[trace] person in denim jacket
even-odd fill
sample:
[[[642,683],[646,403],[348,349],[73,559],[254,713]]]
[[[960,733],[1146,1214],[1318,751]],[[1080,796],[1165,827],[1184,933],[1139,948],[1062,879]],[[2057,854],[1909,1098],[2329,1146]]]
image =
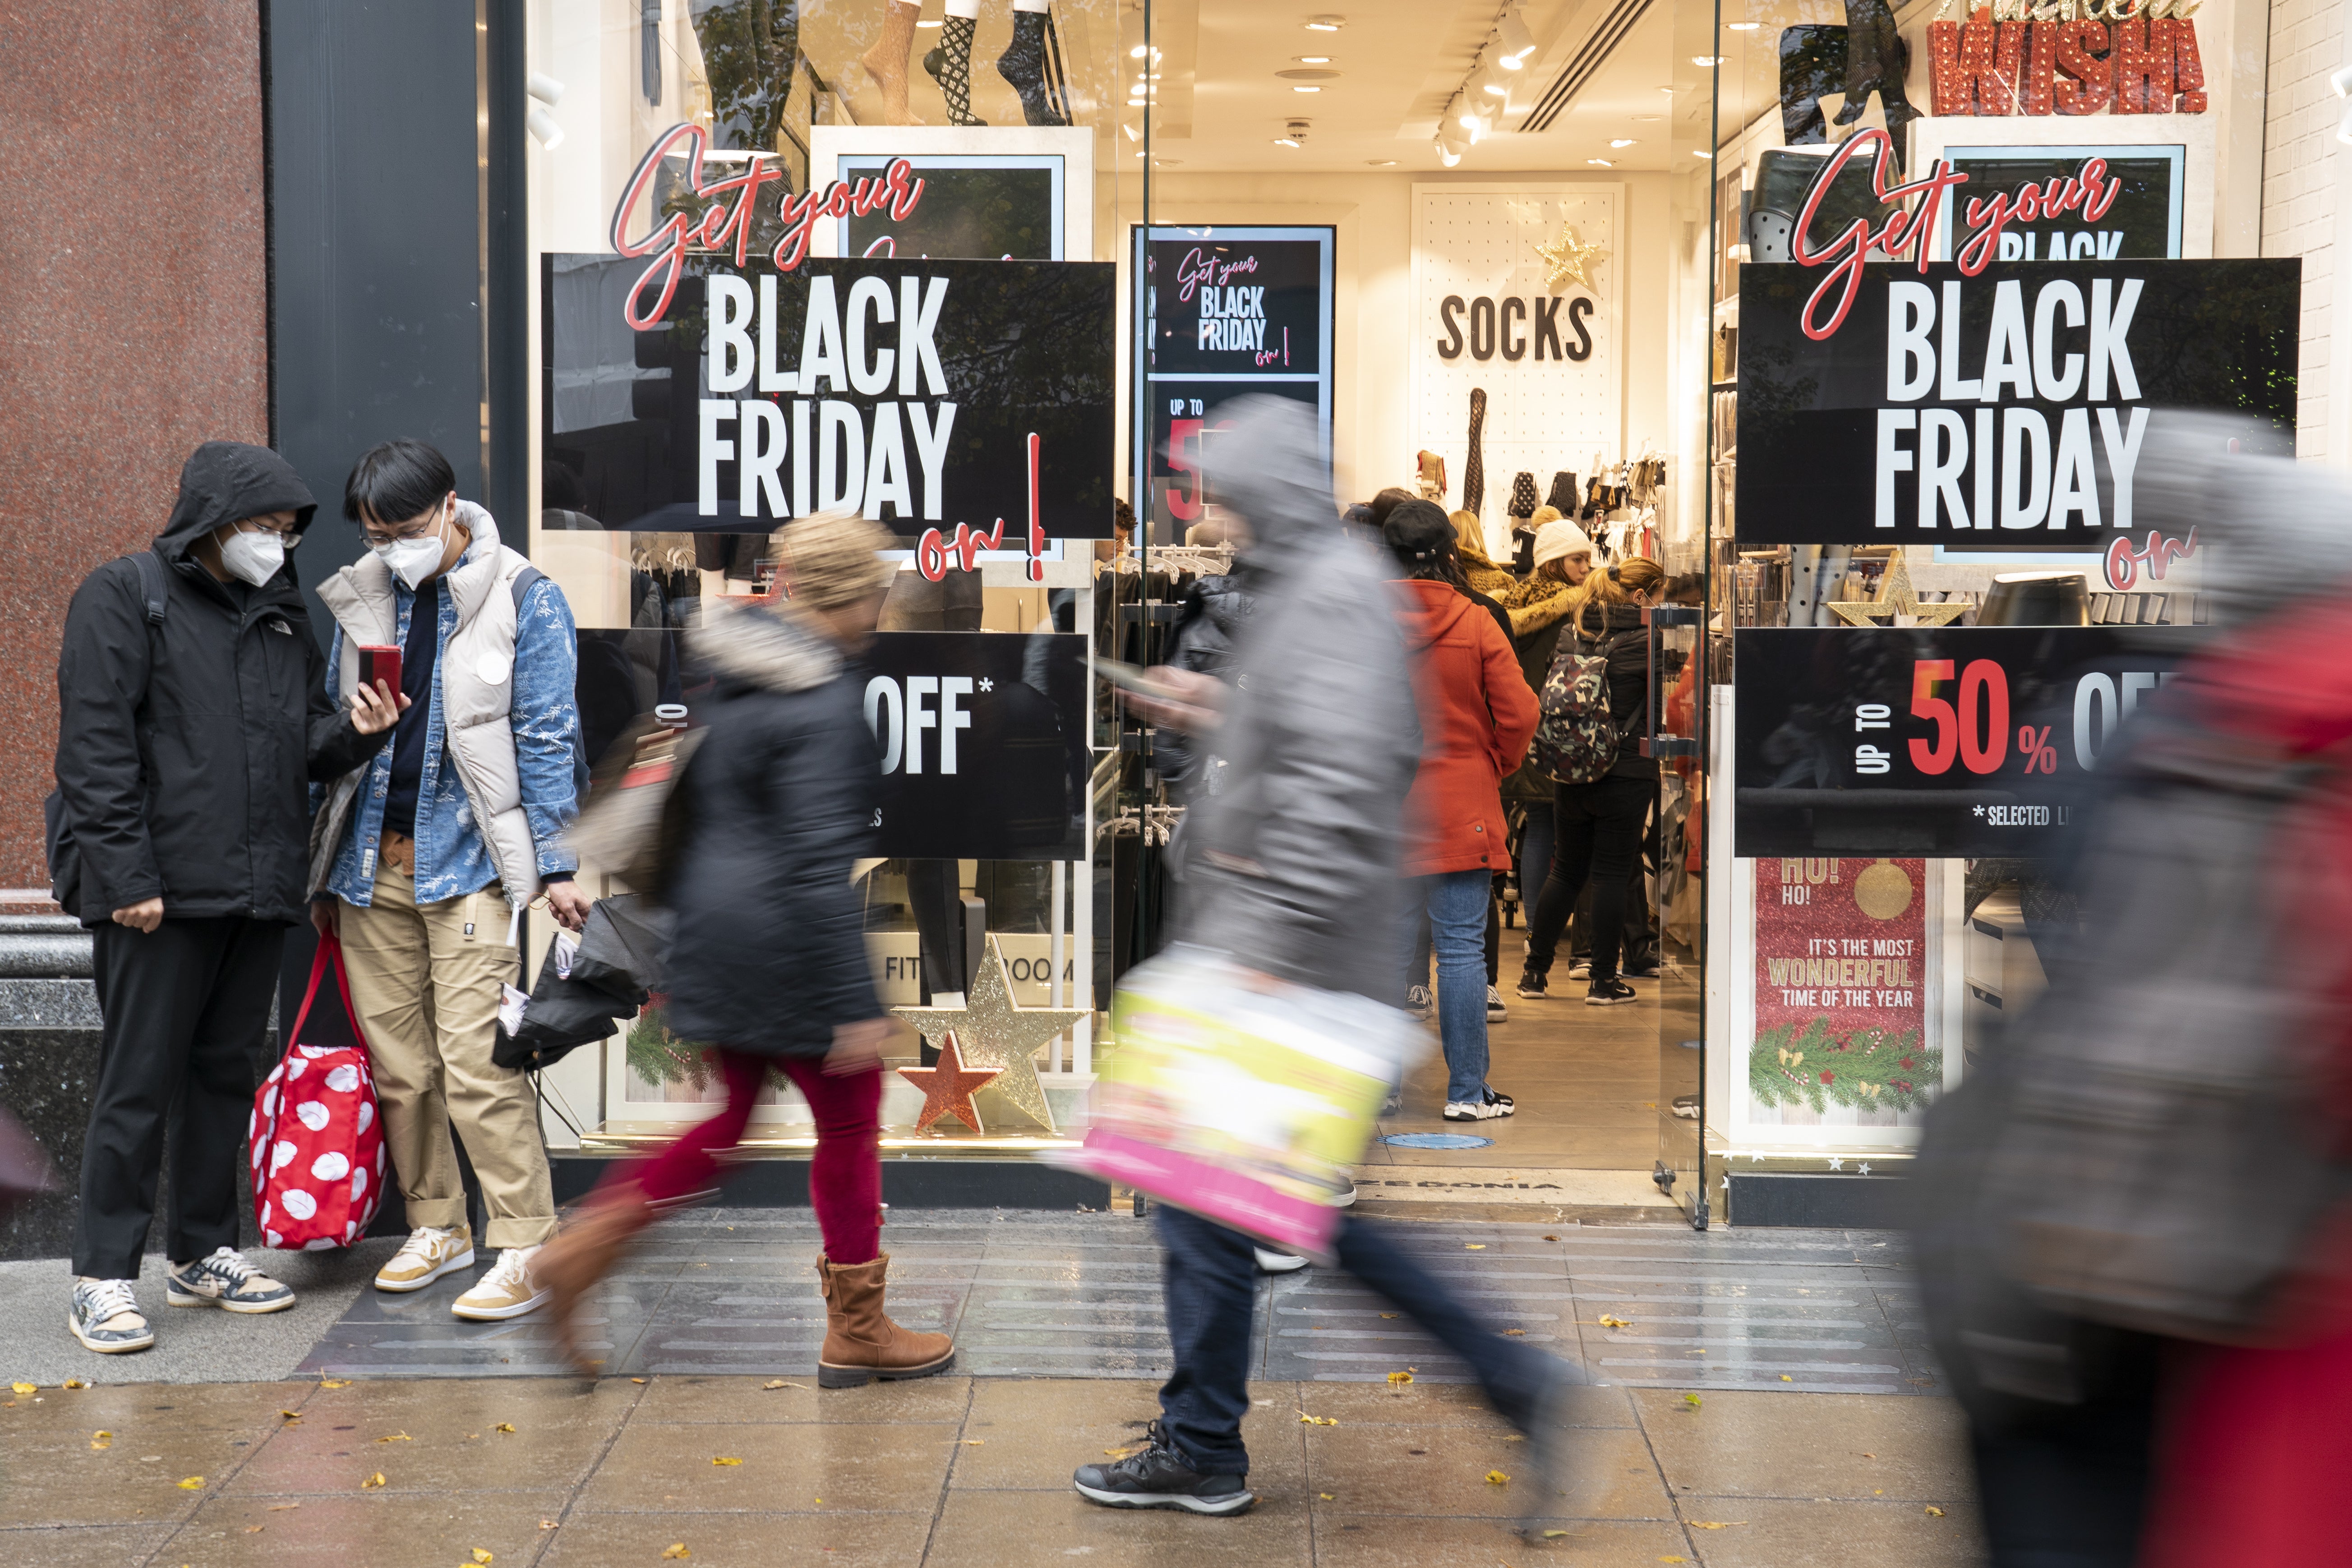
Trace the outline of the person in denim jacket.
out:
[[[549,1171],[528,1076],[492,1063],[501,986],[520,973],[515,941],[521,909],[542,895],[557,921],[576,931],[589,910],[562,832],[576,810],[585,774],[575,701],[576,639],[562,593],[501,542],[488,512],[457,497],[447,460],[424,443],[394,440],[363,455],[347,483],[344,515],[361,524],[372,552],[319,586],[337,623],[328,677],[337,691],[357,685],[362,647],[400,647],[402,690],[409,700],[390,748],[324,790],[313,836],[314,917],[322,931],[340,928],[354,1007],[369,1037],[385,1131],[413,1234],[375,1279],[379,1290],[410,1292],[475,1263],[451,1123],[464,1142],[488,1211],[486,1242],[501,1258],[452,1303],[457,1316],[491,1321],[525,1314],[546,1300],[529,1261],[556,1228]]]

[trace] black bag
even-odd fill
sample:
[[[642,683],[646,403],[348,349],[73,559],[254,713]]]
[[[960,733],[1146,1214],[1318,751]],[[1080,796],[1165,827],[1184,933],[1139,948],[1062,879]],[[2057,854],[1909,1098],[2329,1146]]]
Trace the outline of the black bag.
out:
[[[61,791],[54,788],[44,800],[45,856],[51,880],[51,897],[67,913],[79,919],[80,862]],[[152,637],[165,624],[168,609],[168,590],[161,559],[151,549],[130,556],[139,573],[146,623]]]

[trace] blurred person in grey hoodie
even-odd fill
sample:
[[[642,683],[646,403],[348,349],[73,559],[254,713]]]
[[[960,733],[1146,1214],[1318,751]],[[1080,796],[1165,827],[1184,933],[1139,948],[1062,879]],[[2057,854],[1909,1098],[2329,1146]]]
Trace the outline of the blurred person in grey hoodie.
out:
[[[1391,1005],[1407,944],[1401,815],[1419,763],[1423,739],[1387,563],[1341,532],[1311,415],[1296,403],[1260,395],[1228,402],[1214,417],[1225,430],[1213,486],[1220,504],[1246,525],[1257,583],[1252,613],[1238,633],[1225,680],[1167,667],[1151,673],[1181,700],[1129,699],[1147,718],[1201,735],[1213,731],[1223,766],[1215,791],[1192,805],[1177,940],[1220,951],[1276,981],[1360,994]],[[1163,1203],[1153,1206],[1163,1253],[1163,1291],[1175,1362],[1145,1449],[1120,1461],[1080,1466],[1073,1479],[1080,1494],[1104,1506],[1237,1514],[1254,1503],[1241,1426],[1245,1411],[1256,1264],[1251,1237]],[[1483,1324],[1379,1225],[1349,1216],[1335,1241],[1340,1266],[1392,1300],[1473,1368],[1497,1411],[1531,1437],[1539,1479],[1557,1470],[1563,1392],[1581,1379],[1566,1365]],[[1540,1508],[1547,1488],[1528,1488]]]

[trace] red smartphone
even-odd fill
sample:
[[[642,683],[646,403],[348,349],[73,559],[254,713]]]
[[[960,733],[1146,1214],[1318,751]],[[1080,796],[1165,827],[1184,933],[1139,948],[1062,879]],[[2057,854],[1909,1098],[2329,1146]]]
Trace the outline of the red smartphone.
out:
[[[360,681],[371,686],[381,679],[395,699],[401,690],[402,667],[402,649],[395,646],[361,645],[358,649],[360,663]]]

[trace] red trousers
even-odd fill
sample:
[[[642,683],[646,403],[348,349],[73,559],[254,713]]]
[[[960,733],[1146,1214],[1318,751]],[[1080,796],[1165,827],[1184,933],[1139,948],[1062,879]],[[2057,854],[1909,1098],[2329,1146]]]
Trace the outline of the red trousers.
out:
[[[684,1133],[657,1156],[625,1174],[638,1183],[648,1199],[657,1203],[708,1190],[718,1183],[717,1152],[740,1143],[770,1066],[781,1071],[802,1091],[813,1110],[817,1138],[810,1175],[811,1195],[828,1259],[845,1267],[871,1261],[879,1252],[880,1183],[877,1146],[882,1076],[879,1068],[839,1076],[826,1075],[819,1058],[774,1057],[717,1048],[709,1053],[727,1088],[728,1100],[721,1110]]]

